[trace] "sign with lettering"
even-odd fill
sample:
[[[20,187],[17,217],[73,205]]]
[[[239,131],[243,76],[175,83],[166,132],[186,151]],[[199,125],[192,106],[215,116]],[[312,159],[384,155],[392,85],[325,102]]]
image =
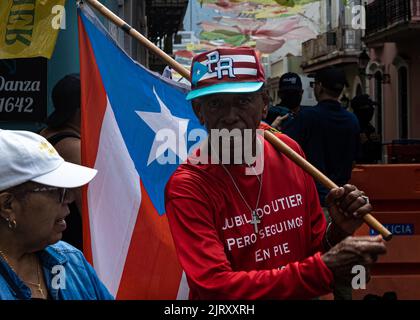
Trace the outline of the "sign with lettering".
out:
[[[47,114],[47,59],[43,58],[34,58],[30,59],[14,59],[0,60],[0,121],[21,121],[42,122],[45,118]]]
[[[1,0],[0,11],[0,59],[10,59],[23,58],[42,57],[51,58],[52,54],[54,50],[60,26],[65,19],[64,12],[64,8],[65,0],[56,0],[52,1],[42,0]]]
[[[403,223],[399,224],[384,224],[384,227],[388,229],[392,234],[397,236],[400,235],[414,235],[414,224],[406,224]],[[378,233],[374,230],[370,229],[370,235],[378,235]]]

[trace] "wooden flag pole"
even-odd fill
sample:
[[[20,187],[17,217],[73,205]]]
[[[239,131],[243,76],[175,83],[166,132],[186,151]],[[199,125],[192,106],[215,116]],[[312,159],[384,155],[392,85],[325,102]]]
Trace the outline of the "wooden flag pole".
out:
[[[189,71],[167,54],[136,30],[129,25],[123,20],[103,5],[98,0],[82,0],[87,2],[104,16],[125,32],[139,41],[143,45],[153,53],[159,57],[182,76],[188,80],[190,77]],[[283,153],[314,178],[329,189],[337,188],[338,186],[301,156],[270,132],[266,130],[264,136],[277,150]],[[377,220],[371,215],[371,214],[367,214],[363,218],[365,222],[373,229],[382,235],[384,239],[388,241],[392,238],[392,234]]]
[[[138,40],[145,47],[159,57],[181,75],[188,80],[190,78],[189,71],[167,54],[159,48],[153,43],[119,17],[106,7],[96,0],[82,0],[87,2],[98,11],[126,33]]]
[[[295,163],[323,185],[330,190],[339,187],[331,180],[315,167],[304,158],[297,153],[285,143],[268,130],[264,130],[264,135],[265,139],[269,141],[276,149],[284,154]],[[364,215],[364,221],[373,229],[382,235],[385,240],[388,241],[392,239],[392,233],[387,229],[375,218],[370,214]]]

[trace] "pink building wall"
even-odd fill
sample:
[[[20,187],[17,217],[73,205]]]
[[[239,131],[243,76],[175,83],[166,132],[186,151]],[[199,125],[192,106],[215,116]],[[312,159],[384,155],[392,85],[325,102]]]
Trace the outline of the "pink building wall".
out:
[[[420,31],[418,37],[419,38],[413,40],[414,43],[408,45],[412,51],[410,67],[410,89],[411,95],[410,108],[411,114],[410,137],[414,139],[420,139]]]
[[[408,94],[409,98],[408,103],[409,125],[408,138],[413,139],[420,139],[420,34],[418,39],[407,40],[396,43],[385,43],[370,50],[370,55],[372,63],[370,67],[369,73],[374,73],[378,70],[382,70],[384,74],[390,74],[390,84],[382,84],[382,110],[383,142],[387,143],[400,138],[399,125],[399,97],[398,68],[402,65],[406,65],[408,69],[408,84],[409,90]],[[371,79],[369,86],[371,96],[376,98],[375,87],[375,80]]]

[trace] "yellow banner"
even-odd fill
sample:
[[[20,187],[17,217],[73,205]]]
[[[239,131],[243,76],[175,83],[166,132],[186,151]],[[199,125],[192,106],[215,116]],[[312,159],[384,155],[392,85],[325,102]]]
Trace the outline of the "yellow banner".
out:
[[[0,26],[0,59],[28,58],[40,56],[50,58],[53,52],[60,27],[65,20],[65,0],[1,0],[0,11],[0,21],[2,22]]]

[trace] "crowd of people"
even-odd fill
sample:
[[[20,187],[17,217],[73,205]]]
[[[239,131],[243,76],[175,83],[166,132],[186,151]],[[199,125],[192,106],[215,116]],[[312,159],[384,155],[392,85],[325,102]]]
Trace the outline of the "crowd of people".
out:
[[[197,156],[222,159],[223,148],[215,148],[220,142],[208,138],[174,173],[165,188],[165,208],[178,257],[187,278],[191,299],[314,299],[334,291],[336,299],[351,299],[352,268],[356,265],[364,266],[368,271],[379,255],[387,253],[382,237],[353,237],[354,232],[363,224],[363,216],[371,212],[372,207],[365,193],[349,183],[353,162],[370,156],[360,156],[363,145],[374,140],[374,131],[370,123],[374,103],[366,97],[352,100],[353,114],[342,107],[339,100],[346,84],[344,72],[334,68],[323,69],[314,76],[314,90],[318,105],[301,108],[303,89],[299,74],[287,73],[281,77],[279,85],[280,106],[269,107],[269,97],[266,91],[264,70],[254,50],[249,48],[221,48],[194,56],[191,69],[191,90],[187,96],[200,123],[208,130],[250,130],[253,134],[252,151],[262,145],[264,170],[257,172],[255,163],[249,163],[245,155],[240,154],[241,162],[200,163],[192,160]],[[80,76],[72,74],[59,81],[53,91],[54,112],[47,120],[48,126],[38,134],[24,131],[0,130],[0,299],[114,299],[82,254],[81,211],[81,188],[95,177],[96,170],[82,166],[80,159]],[[257,134],[258,129],[269,130],[299,154],[305,157],[341,187],[329,191]],[[66,270],[65,289],[52,279],[58,276],[50,270],[58,264]],[[235,149],[235,139],[230,139],[229,153]],[[206,65],[208,72],[202,74],[202,65]]]

